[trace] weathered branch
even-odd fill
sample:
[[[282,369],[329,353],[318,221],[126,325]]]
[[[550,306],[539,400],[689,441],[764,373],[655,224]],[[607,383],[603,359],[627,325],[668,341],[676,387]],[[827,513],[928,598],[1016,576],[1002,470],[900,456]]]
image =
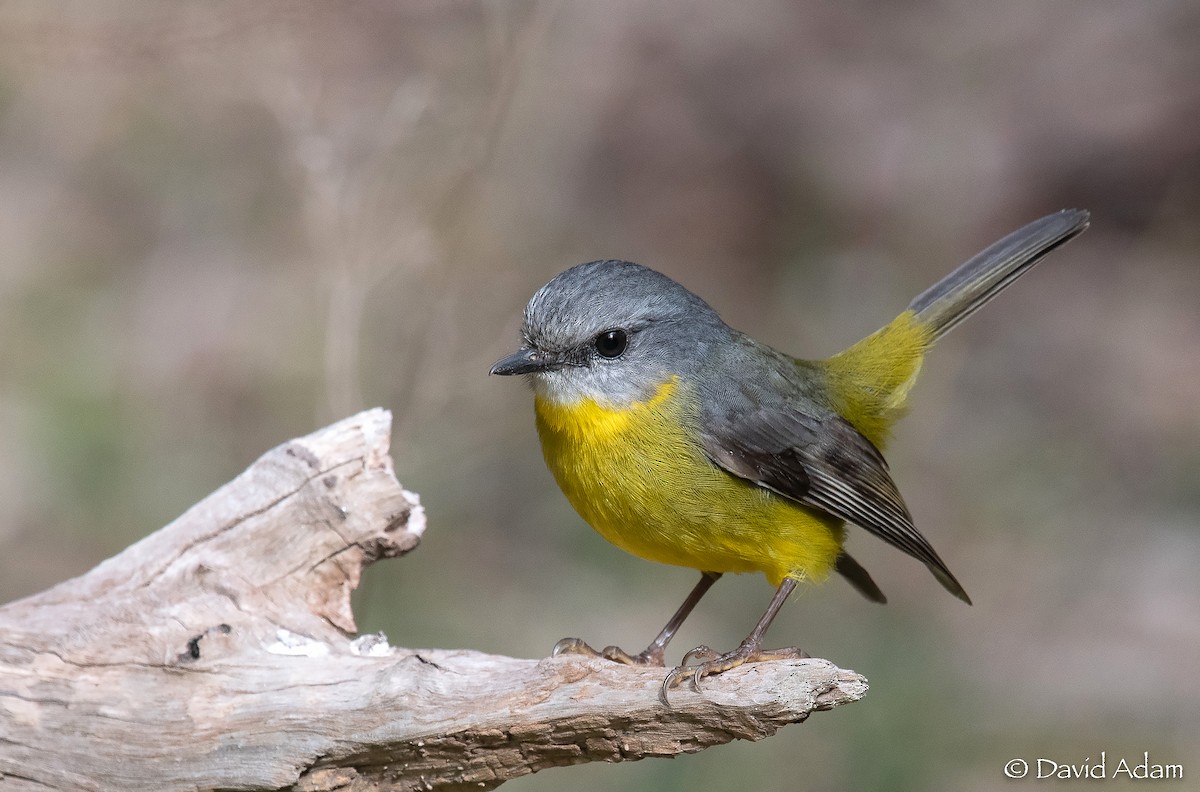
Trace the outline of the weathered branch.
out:
[[[525,660],[469,652],[391,648],[382,636],[357,637],[349,596],[367,563],[413,550],[426,525],[419,500],[396,482],[388,452],[390,413],[373,409],[275,449],[174,522],[80,577],[0,609],[0,789],[257,789],[338,790],[492,788],[510,778],[554,766],[675,755],[740,738],[758,739],[811,714],[862,697],[866,681],[821,659],[751,664],[705,681],[703,693],[679,688],[667,709],[657,699],[663,672],[580,658]]]

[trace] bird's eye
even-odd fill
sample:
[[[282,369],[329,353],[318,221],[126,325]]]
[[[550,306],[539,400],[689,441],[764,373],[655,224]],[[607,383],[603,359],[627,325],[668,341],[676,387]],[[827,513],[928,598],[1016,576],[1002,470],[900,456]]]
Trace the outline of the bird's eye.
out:
[[[628,340],[626,332],[620,329],[612,329],[603,332],[596,336],[594,343],[597,351],[601,356],[608,358],[615,358],[621,355],[627,348]]]

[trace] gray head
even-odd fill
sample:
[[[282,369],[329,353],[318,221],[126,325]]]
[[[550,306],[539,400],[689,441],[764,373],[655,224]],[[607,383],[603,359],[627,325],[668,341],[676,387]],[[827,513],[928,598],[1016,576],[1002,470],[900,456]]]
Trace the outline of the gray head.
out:
[[[637,264],[613,259],[578,265],[558,275],[538,291],[526,306],[522,331],[523,342],[520,350],[493,365],[491,374],[528,374],[536,391],[542,397],[558,403],[573,403],[586,398],[607,406],[621,406],[648,398],[661,384],[677,374],[687,375],[697,362],[707,358],[708,347],[727,338],[731,331],[704,301],[668,277]]]

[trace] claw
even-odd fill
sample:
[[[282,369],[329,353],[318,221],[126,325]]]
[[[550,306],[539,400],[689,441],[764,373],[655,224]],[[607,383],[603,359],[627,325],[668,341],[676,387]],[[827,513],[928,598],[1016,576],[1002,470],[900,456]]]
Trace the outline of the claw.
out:
[[[660,689],[660,701],[669,707],[668,693],[669,689],[675,687],[695,668],[697,672],[707,663],[719,657],[716,652],[706,645],[700,645],[689,651],[684,655],[679,666],[675,667],[666,677]],[[699,676],[693,673],[693,685],[698,689]]]
[[[660,687],[659,696],[660,701],[668,708],[671,707],[668,696],[668,691],[673,687],[687,674],[689,669],[684,666],[677,666],[668,673]]]
[[[681,664],[668,673],[662,684],[659,697],[663,704],[669,707],[668,693],[671,688],[675,687],[686,677],[690,675],[693,687],[699,693],[702,679],[730,670],[746,663],[776,660],[803,659],[811,656],[797,647],[769,650],[762,650],[752,643],[743,643],[731,652],[719,655],[707,646],[699,646],[685,654]]]
[[[706,645],[700,645],[687,652],[683,657],[680,666],[691,666],[693,661],[706,662],[717,658],[718,656],[716,652]]]
[[[553,647],[551,653],[552,658],[565,654],[572,654],[596,657],[603,657],[602,653],[597,651],[585,642],[577,638],[564,638],[557,642]]]
[[[648,666],[664,666],[662,649],[649,648],[636,655],[631,655],[619,647],[609,645],[601,652],[602,656],[612,661],[627,665]]]
[[[551,656],[570,654],[601,658],[621,664],[635,666],[663,666],[663,648],[653,645],[637,655],[632,655],[619,647],[611,645],[601,650],[597,650],[579,638],[564,638],[556,643],[552,649]]]

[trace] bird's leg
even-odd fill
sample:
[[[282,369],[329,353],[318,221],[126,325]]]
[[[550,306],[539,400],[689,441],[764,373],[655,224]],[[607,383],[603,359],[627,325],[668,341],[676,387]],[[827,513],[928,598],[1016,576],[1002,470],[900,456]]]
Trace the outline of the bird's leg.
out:
[[[579,654],[604,658],[627,665],[644,665],[663,666],[665,649],[681,625],[710,587],[720,578],[722,573],[714,572],[702,572],[702,577],[682,604],[646,649],[636,655],[631,655],[616,646],[609,646],[597,651],[579,638],[564,638],[553,647],[552,656],[563,654]]]
[[[681,665],[673,669],[664,680],[660,693],[660,699],[667,704],[667,691],[690,676],[696,689],[704,677],[720,673],[749,662],[783,659],[797,659],[810,657],[804,650],[794,647],[772,650],[761,650],[761,643],[764,635],[781,607],[796,585],[795,579],[787,578],[779,586],[766,611],[752,631],[735,650],[719,656],[707,646],[700,646],[688,652],[684,657]]]

